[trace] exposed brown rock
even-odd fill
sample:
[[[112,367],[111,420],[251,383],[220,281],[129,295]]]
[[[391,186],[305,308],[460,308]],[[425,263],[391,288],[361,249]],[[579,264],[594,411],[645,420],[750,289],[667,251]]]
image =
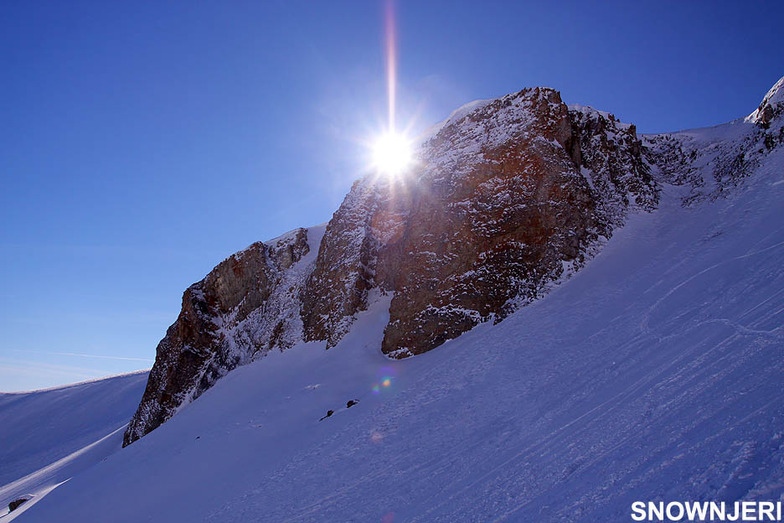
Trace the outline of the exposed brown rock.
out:
[[[768,129],[773,121],[784,112],[784,77],[782,77],[767,93],[756,110],[745,120],[756,124],[764,129]]]
[[[499,321],[520,306],[535,299],[568,272],[578,269],[634,208],[654,209],[659,192],[641,155],[642,147],[633,127],[589,108],[568,108],[552,88],[527,89],[476,107],[449,121],[420,148],[418,162],[402,180],[391,180],[369,176],[356,182],[327,226],[322,240],[308,237],[314,230],[299,229],[270,244],[258,243],[220,263],[207,277],[184,292],[182,313],[161,342],[144,398],[125,435],[125,445],[154,429],[230,370],[276,347],[283,349],[300,340],[324,340],[328,349],[338,343],[350,328],[357,312],[367,308],[373,292],[393,293],[382,350],[393,358],[425,352],[487,320]]]
[[[333,346],[347,330],[354,314],[365,307],[369,289],[376,287],[394,293],[382,350],[396,358],[425,352],[488,319],[500,320],[521,304],[533,300],[568,267],[579,267],[585,260],[588,246],[622,223],[629,206],[654,209],[659,194],[641,156],[641,145],[634,128],[588,109],[570,111],[553,89],[536,88],[503,97],[445,126],[422,147],[420,163],[404,182],[367,178],[356,183],[328,227],[315,270],[307,287],[303,311],[308,339],[328,339]]]
[[[152,430],[171,417],[178,408],[196,398],[228,371],[275,347],[290,347],[291,338],[301,338],[301,325],[297,314],[290,315],[290,305],[274,308],[289,294],[297,295],[300,289],[296,281],[293,288],[281,288],[291,281],[284,277],[287,270],[309,252],[306,229],[298,229],[281,241],[268,245],[258,242],[223,261],[202,280],[188,288],[183,295],[181,313],[158,346],[155,361],[141,403],[124,436],[125,446]],[[270,310],[262,319],[253,317],[262,315],[265,308]],[[284,334],[288,329],[296,332],[287,338]],[[277,299],[270,299],[274,292]]]

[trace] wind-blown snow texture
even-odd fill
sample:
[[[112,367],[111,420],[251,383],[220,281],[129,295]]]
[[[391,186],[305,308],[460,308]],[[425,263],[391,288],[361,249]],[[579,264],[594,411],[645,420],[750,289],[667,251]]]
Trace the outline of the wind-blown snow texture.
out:
[[[766,124],[741,120],[714,128],[646,137],[648,163],[664,187],[655,212],[631,214],[595,258],[569,280],[496,326],[486,323],[430,352],[404,360],[390,360],[379,352],[392,296],[370,292],[368,310],[359,314],[348,334],[329,352],[325,342],[303,343],[232,371],[163,426],[52,492],[22,515],[21,521],[402,521],[628,521],[633,500],[784,500],[784,241],[784,148],[778,140],[783,122],[780,117]],[[348,410],[345,403],[354,398],[360,402]],[[329,408],[337,413],[319,422]]]

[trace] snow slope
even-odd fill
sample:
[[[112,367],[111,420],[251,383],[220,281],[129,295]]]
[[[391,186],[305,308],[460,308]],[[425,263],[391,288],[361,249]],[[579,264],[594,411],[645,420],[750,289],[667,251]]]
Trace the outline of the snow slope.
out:
[[[21,522],[94,521],[509,521],[628,521],[633,500],[784,500],[784,230],[784,146],[762,157],[753,175],[726,196],[683,207],[688,188],[666,186],[658,211],[631,216],[596,258],[566,283],[496,326],[486,324],[419,357],[390,362],[379,352],[390,296],[379,296],[338,346],[325,352],[323,343],[302,344],[235,370],[160,428],[59,487],[19,517]],[[359,405],[345,409],[350,399],[359,399]],[[329,408],[338,412],[319,422]]]
[[[12,519],[3,517],[11,500],[24,496],[35,495],[35,501],[53,487],[94,464],[121,447],[122,431],[140,400],[149,372],[145,371],[55,388],[23,393],[0,393],[0,504],[0,516],[4,522]],[[14,518],[29,506],[32,502],[14,511]]]

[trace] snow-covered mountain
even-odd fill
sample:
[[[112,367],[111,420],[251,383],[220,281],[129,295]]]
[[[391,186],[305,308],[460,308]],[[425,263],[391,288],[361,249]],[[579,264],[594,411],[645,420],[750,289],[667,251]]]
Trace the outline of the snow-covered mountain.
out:
[[[324,341],[332,348],[349,332],[358,312],[368,309],[371,295],[391,293],[390,317],[380,349],[395,359],[426,352],[486,321],[499,322],[515,310],[545,294],[552,285],[580,268],[624,221],[629,211],[655,209],[661,188],[652,177],[634,126],[622,124],[612,116],[586,108],[568,108],[552,88],[533,88],[459,110],[420,146],[417,165],[399,180],[370,175],[357,182],[325,228],[299,229],[269,243],[258,243],[220,263],[205,279],[185,291],[181,315],[161,342],[144,398],[126,433],[126,445],[159,426],[235,367],[301,341]]]
[[[634,128],[590,107],[566,107],[553,89],[531,89],[458,111],[421,146],[419,166],[404,183],[368,178],[358,181],[326,228],[301,229],[232,256],[184,294],[182,314],[161,343],[145,394],[126,434],[127,447],[59,487],[20,515],[20,521],[627,521],[633,500],[784,500],[784,221],[784,81],[778,82],[750,117],[707,129],[638,137]]]

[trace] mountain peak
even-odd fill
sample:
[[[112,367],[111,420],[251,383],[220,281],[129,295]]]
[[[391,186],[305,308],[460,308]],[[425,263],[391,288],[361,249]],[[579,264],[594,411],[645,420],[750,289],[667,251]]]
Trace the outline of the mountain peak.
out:
[[[765,96],[757,109],[746,118],[746,121],[767,127],[771,121],[784,111],[784,77],[782,77],[772,87]]]

